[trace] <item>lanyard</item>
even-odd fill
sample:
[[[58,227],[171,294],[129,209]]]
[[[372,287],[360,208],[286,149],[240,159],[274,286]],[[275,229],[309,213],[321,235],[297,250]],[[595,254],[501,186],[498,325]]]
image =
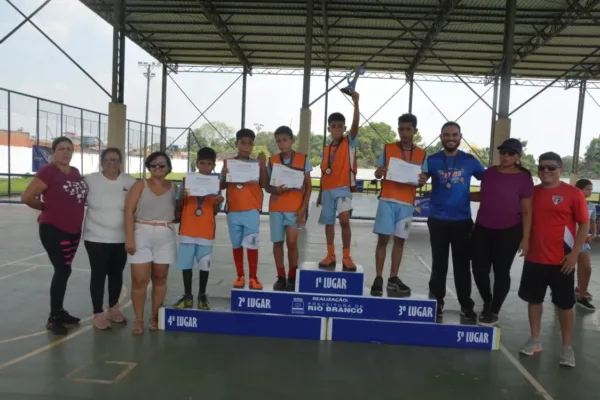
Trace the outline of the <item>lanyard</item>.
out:
[[[203,197],[196,197],[197,201],[197,205],[195,213],[198,217],[202,216],[203,212],[203,206],[205,198]]]
[[[290,162],[289,165],[291,166],[293,165],[293,161],[295,156],[295,151],[292,151],[290,158]],[[287,165],[284,162],[283,155],[282,157],[281,152],[279,155],[280,161],[282,165]]]
[[[397,143],[397,145],[400,149],[401,150],[402,158],[405,161],[407,161],[406,157],[405,150],[400,143]],[[415,147],[416,146],[412,145],[409,152],[410,156],[410,158],[408,161],[408,162],[412,162],[413,160],[413,152]]]
[[[450,181],[452,177],[454,170],[455,169],[458,157],[458,152],[454,158],[454,161],[449,173],[448,178],[447,180]],[[444,171],[447,172],[448,170],[447,157],[444,153]]]
[[[341,140],[335,147],[332,142],[329,146],[328,153],[328,170],[331,171],[332,162],[333,162],[331,155],[331,151],[333,147],[337,148],[336,149],[333,155],[335,157],[337,153],[339,147],[341,143]]]

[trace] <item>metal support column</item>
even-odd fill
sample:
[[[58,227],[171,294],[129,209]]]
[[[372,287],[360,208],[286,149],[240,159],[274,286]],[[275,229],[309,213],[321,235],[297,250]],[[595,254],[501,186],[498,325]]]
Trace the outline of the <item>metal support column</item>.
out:
[[[326,68],[325,79],[325,89],[324,114],[324,121],[323,142],[323,147],[325,147],[328,135],[328,103],[329,81],[329,67]]]
[[[168,73],[167,64],[163,62],[162,67],[162,82],[161,105],[161,123],[160,146],[160,151],[166,151],[167,143],[166,115],[167,93],[167,85]]]
[[[488,153],[489,153],[488,165],[492,165],[495,145],[495,132],[497,116],[498,104],[498,91],[499,81],[498,76],[495,76],[493,86],[493,98],[492,109],[491,128],[489,149]]]
[[[498,120],[495,122],[496,126],[494,130],[494,143],[500,143],[510,137],[510,96],[514,47],[514,37],[516,20],[517,0],[506,0],[505,33],[503,47],[503,59],[500,80],[500,86],[498,104]],[[492,159],[495,166],[499,161],[499,156],[493,147],[489,150],[493,154]]]
[[[108,121],[107,144],[110,147],[115,147],[120,149],[123,155],[125,161],[127,157],[125,142],[126,114],[126,106],[124,105],[125,61],[125,45],[126,5],[126,0],[115,0],[113,3],[113,30],[112,75],[111,100],[109,104]]]
[[[409,79],[409,101],[408,108],[409,108],[408,112],[411,113],[412,113],[413,103],[413,94],[414,78],[413,74],[410,74]]]
[[[300,119],[299,142],[298,151],[307,154],[309,153],[310,144],[311,122],[310,97],[310,87],[312,64],[312,51],[314,15],[314,0],[307,0],[305,44],[304,70],[303,81],[303,88],[302,107],[300,115]]]
[[[9,198],[11,195],[11,183],[12,179],[11,174],[11,93],[12,92],[8,91],[7,106],[7,128],[8,134],[7,138],[8,150],[8,192]]]
[[[242,94],[242,108],[241,123],[241,127],[242,129],[246,127],[246,107],[247,85],[247,79],[248,71],[246,67],[244,67],[243,72]]]
[[[573,155],[572,173],[570,175],[570,180],[573,185],[578,179],[579,177],[579,159],[580,155],[581,137],[583,118],[585,102],[586,92],[586,80],[581,80],[579,88],[578,106],[577,110],[576,119],[575,135]]]

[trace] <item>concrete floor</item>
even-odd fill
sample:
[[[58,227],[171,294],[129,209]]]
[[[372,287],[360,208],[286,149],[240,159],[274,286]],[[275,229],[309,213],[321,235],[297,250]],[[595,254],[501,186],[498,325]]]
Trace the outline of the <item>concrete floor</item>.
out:
[[[599,314],[576,309],[576,341],[577,369],[564,369],[557,364],[560,335],[556,314],[548,302],[543,325],[544,352],[528,359],[518,356],[518,350],[528,335],[526,307],[516,294],[522,261],[517,259],[512,270],[513,286],[500,317],[502,329],[502,351],[488,351],[285,340],[163,332],[146,333],[143,337],[132,337],[129,324],[104,332],[93,330],[88,320],[92,310],[89,295],[89,265],[83,245],[76,257],[65,304],[70,313],[88,319],[66,338],[58,339],[46,333],[44,327],[48,311],[48,287],[52,269],[37,236],[36,213],[23,206],[0,204],[0,379],[0,400],[47,399],[212,399],[304,399],[312,397],[334,399],[396,398],[413,399],[480,399],[483,395],[490,399],[598,399],[596,381],[600,369]],[[430,260],[427,229],[417,225],[409,238],[400,276],[413,290],[415,296],[426,297]],[[229,293],[234,274],[225,220],[219,216],[209,291],[214,308],[227,309]],[[364,266],[368,287],[374,277],[373,257],[376,237],[371,233],[372,222],[353,221],[353,252],[356,262]],[[259,274],[266,288],[274,282],[275,276],[268,233],[268,219],[262,220]],[[301,247],[301,260],[319,261],[325,249],[323,232],[303,236]],[[449,273],[445,322],[458,322],[458,304],[452,296],[453,282]],[[183,292],[179,271],[172,270],[166,304],[173,304]],[[127,268],[121,302],[128,317],[133,318],[128,295],[129,273]],[[599,275],[592,277],[591,292],[600,297]],[[479,311],[481,301],[473,285],[473,293]],[[600,258],[596,250],[592,259],[598,264]]]

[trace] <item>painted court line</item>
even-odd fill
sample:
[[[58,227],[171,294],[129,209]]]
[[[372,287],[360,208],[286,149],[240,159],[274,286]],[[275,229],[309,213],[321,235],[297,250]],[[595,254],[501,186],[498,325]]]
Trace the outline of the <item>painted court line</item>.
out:
[[[14,276],[25,273],[29,271],[34,270],[40,268],[40,266],[34,266],[29,268],[21,270],[18,271],[13,273],[1,276],[0,277],[0,281],[11,277]]]
[[[538,394],[542,396],[544,400],[555,400],[548,392],[527,370],[511,353],[502,343],[500,346],[500,350],[513,365],[524,377],[533,387],[537,390]],[[421,255],[415,253],[415,256],[420,263],[431,273],[431,268]],[[447,291],[454,299],[458,300],[457,296],[452,289],[446,286]]]
[[[80,335],[89,331],[93,328],[92,324],[86,326],[81,328],[75,332],[41,347],[33,351],[16,358],[8,361],[4,363],[0,364],[0,371],[13,365],[17,364],[21,362],[29,359],[35,356],[53,348]],[[124,310],[128,308],[132,305],[132,301],[129,299],[126,303],[121,306],[121,310]],[[152,288],[152,284],[149,284],[147,290],[149,290]]]
[[[20,262],[28,260],[48,254],[45,252],[41,252],[43,253],[40,253],[30,256],[17,260],[0,265],[0,268],[8,267],[8,266],[20,263]]]
[[[29,334],[22,335],[6,339],[0,340],[0,345],[7,343],[23,340],[43,335],[48,334],[48,330],[42,330],[37,332]],[[118,303],[119,304],[125,299],[128,293],[127,288],[124,284],[122,288]],[[93,315],[81,320],[80,323],[85,323],[92,320]]]

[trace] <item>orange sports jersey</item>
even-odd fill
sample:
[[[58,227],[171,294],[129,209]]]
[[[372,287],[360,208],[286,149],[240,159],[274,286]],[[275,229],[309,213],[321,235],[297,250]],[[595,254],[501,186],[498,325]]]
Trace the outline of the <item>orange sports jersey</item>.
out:
[[[572,249],[576,235],[577,224],[583,224],[589,220],[586,200],[581,190],[568,184],[561,182],[556,188],[545,188],[540,185],[535,186],[534,191],[532,209],[532,225],[528,252],[525,257],[529,262],[552,265],[560,265],[561,261]]]
[[[302,205],[304,189],[301,190],[289,190],[281,194],[270,196],[269,207],[269,211],[280,212],[296,212]],[[294,152],[291,158],[291,162],[286,166],[299,171],[305,171],[306,160],[307,156],[305,154]],[[279,154],[272,156],[269,160],[269,165],[272,172],[274,164],[283,164],[282,156]]]
[[[201,198],[193,196],[189,196],[185,198],[184,202],[179,230],[180,235],[210,240],[214,240],[216,226],[214,213],[216,201],[216,197],[212,196]]]
[[[356,177],[357,169],[356,150],[350,146],[348,137],[344,136],[342,140],[337,145],[329,144],[324,147],[323,154],[323,158],[320,167],[322,175],[321,180],[322,190],[330,190],[343,187],[349,187],[352,191],[356,186]]]
[[[417,187],[383,179],[382,182],[382,188],[378,197],[383,200],[391,200],[413,205],[416,195]],[[405,150],[401,149],[400,145],[397,141],[396,143],[389,143],[384,146],[384,157],[386,169],[389,164],[391,157],[396,158],[419,165],[422,165],[426,157],[426,152],[422,149],[413,145],[412,150]]]
[[[237,212],[255,210],[262,211],[263,197],[263,191],[259,182],[253,182],[249,183],[240,184],[236,183],[226,183],[227,212]],[[227,160],[224,160],[224,168],[227,164]]]

